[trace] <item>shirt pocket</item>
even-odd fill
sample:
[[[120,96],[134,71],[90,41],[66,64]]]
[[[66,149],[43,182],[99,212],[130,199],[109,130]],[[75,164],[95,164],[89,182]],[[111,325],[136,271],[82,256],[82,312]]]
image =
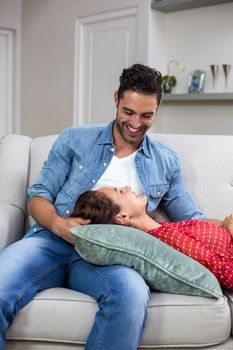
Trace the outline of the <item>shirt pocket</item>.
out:
[[[62,190],[64,192],[70,197],[72,198],[76,197],[78,192],[83,185],[88,181],[90,172],[90,168],[86,165],[85,166],[82,162],[78,162],[74,159],[69,176]]]
[[[154,199],[161,200],[162,198],[168,190],[169,188],[169,184],[162,184],[158,185],[150,185],[149,188],[149,195]]]

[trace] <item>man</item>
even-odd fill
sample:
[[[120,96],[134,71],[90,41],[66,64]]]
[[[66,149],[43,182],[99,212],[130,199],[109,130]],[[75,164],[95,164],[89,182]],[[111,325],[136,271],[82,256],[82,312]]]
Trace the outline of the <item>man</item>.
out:
[[[178,157],[171,149],[157,142],[150,140],[146,133],[154,122],[162,93],[162,78],[160,72],[143,65],[137,64],[124,70],[120,78],[120,86],[114,97],[117,110],[116,120],[106,126],[84,126],[71,128],[63,132],[55,142],[35,184],[28,190],[29,202],[29,211],[38,224],[29,230],[23,239],[7,248],[0,254],[0,309],[0,349],[3,349],[4,339],[8,327],[13,321],[17,311],[31,301],[38,291],[53,287],[65,286],[92,296],[98,303],[99,309],[85,348],[87,350],[136,350],[145,326],[150,291],[142,277],[135,270],[121,266],[94,266],[83,260],[73,248],[73,239],[70,233],[70,228],[78,225],[89,224],[88,220],[70,217],[77,199],[84,192],[91,188],[131,186],[132,190],[139,194],[146,194],[148,201],[148,211],[153,211],[160,204],[172,221],[177,221],[194,218],[206,219],[198,210],[186,190]],[[75,269],[75,278],[71,272]]]

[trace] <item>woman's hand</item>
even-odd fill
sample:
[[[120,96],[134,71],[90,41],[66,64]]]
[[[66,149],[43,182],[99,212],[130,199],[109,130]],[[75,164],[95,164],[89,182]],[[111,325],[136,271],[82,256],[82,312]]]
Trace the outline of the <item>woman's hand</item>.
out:
[[[52,232],[58,236],[63,239],[70,244],[74,245],[75,243],[74,239],[70,231],[71,228],[76,227],[82,226],[90,223],[90,220],[85,220],[81,218],[68,217],[70,218],[57,217],[53,224],[52,225]]]
[[[232,214],[228,216],[224,219],[223,223],[223,227],[228,230],[231,235],[232,235],[232,239],[233,237],[233,214]]]

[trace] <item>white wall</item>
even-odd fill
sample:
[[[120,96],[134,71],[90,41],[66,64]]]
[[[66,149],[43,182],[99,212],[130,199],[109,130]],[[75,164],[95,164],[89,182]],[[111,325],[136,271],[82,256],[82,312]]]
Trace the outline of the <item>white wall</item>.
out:
[[[233,48],[232,44],[233,32],[233,3],[226,4],[164,14],[150,9],[150,0],[48,0],[44,1],[32,0],[0,0],[0,27],[14,29],[16,36],[16,87],[15,91],[16,121],[15,130],[20,131],[19,121],[20,107],[21,101],[21,133],[36,136],[59,132],[72,124],[73,116],[74,55],[75,18],[116,9],[137,5],[140,10],[139,24],[140,61],[155,67],[166,73],[167,62],[173,58],[182,61],[186,66],[186,71],[179,74],[174,66],[172,73],[176,75],[178,79],[176,92],[187,91],[187,79],[189,71],[198,68],[205,69],[208,73],[205,87],[206,91],[210,91],[210,82],[209,63],[233,63]],[[229,102],[215,103],[204,102],[200,103],[164,103],[160,109],[155,127],[155,131],[161,132],[215,134],[233,134],[233,103]],[[22,68],[21,99],[20,96],[20,61],[21,27],[22,29]],[[220,92],[223,87],[223,73],[220,69],[217,81],[217,88]],[[232,67],[228,89],[233,91],[233,67]]]
[[[14,31],[15,48],[14,67],[15,68],[14,75],[14,89],[13,93],[14,107],[13,116],[14,114],[13,127],[13,131],[19,134],[20,130],[20,76],[21,54],[21,0],[0,0],[0,29],[9,29]]]
[[[157,66],[165,75],[167,64],[170,59],[177,59],[187,66],[185,72],[179,73],[173,64],[172,72],[179,80],[174,92],[187,92],[188,78],[189,72],[196,69],[201,69],[207,72],[204,92],[212,92],[212,83],[209,65],[228,63],[232,65],[228,87],[229,91],[233,92],[233,47],[232,43],[233,33],[233,3],[225,4],[163,14],[153,10],[151,15],[150,48],[149,61],[150,65]],[[155,130],[160,132],[210,134],[233,134],[233,102],[218,102],[170,103],[164,102],[159,112],[157,125],[155,126]],[[216,83],[216,92],[224,92],[224,77],[222,67],[219,67]]]
[[[39,0],[22,0],[23,5],[22,10],[22,125],[22,132],[27,135],[36,136],[57,133],[73,124],[73,117],[74,64],[75,46],[75,21],[77,17],[86,16],[112,10],[130,7],[131,6],[138,6],[140,15],[138,25],[140,29],[138,39],[141,43],[139,56],[141,61],[147,62],[148,14],[151,0],[49,0],[43,1]],[[115,116],[109,116],[110,121]]]

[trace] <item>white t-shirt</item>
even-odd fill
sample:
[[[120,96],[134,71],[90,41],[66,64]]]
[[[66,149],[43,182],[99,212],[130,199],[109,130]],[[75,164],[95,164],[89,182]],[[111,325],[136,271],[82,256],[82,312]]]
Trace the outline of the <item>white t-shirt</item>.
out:
[[[136,170],[135,161],[135,157],[137,152],[135,152],[130,155],[126,157],[122,158],[118,158],[114,155],[109,165],[106,170],[98,181],[92,189],[97,190],[104,187],[119,188],[126,186],[130,186],[132,191],[138,194],[144,194],[144,191]]]

